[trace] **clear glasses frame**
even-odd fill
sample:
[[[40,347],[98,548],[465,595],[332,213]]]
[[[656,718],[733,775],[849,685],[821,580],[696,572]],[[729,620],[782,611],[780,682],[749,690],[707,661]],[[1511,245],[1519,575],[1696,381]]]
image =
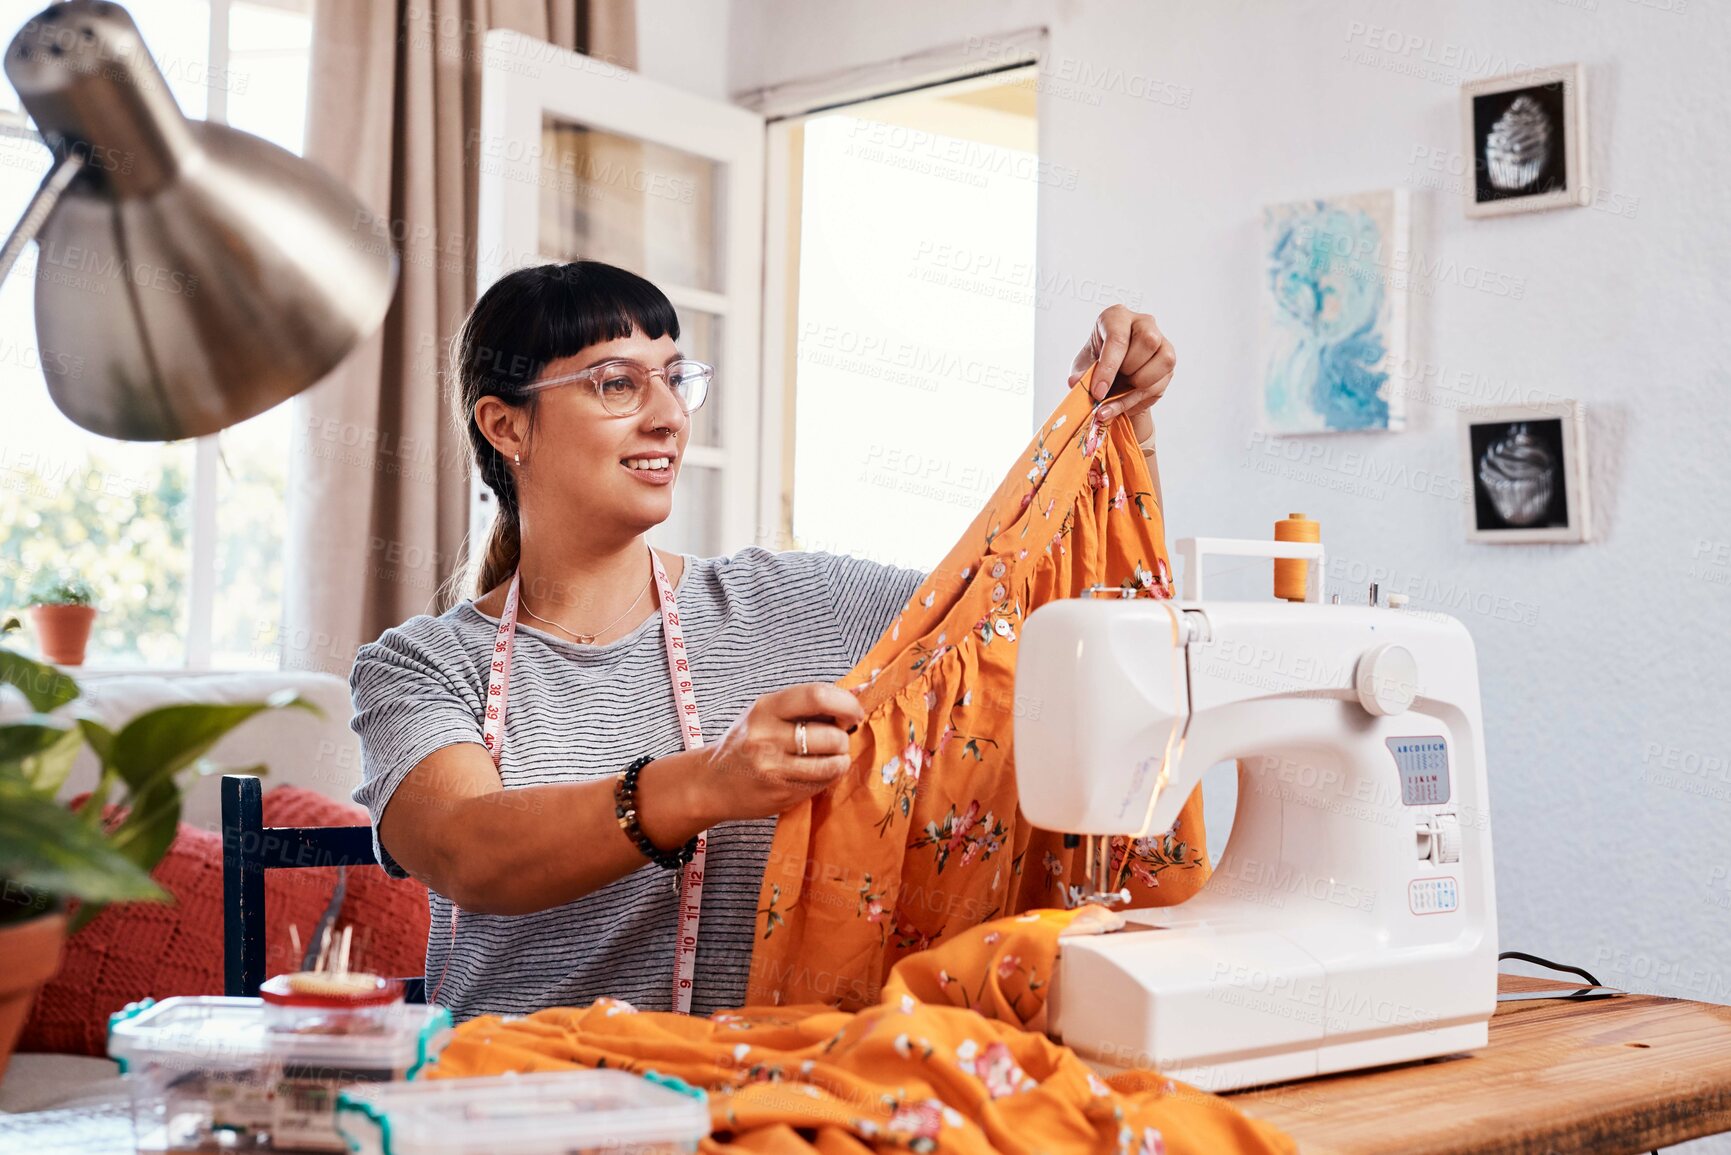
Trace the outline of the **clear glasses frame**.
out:
[[[647,366],[625,357],[602,362],[579,371],[529,383],[524,390],[531,392],[582,382],[590,384],[604,408],[614,416],[630,416],[641,410],[647,399],[656,377],[660,377],[684,407],[687,414],[696,411],[707,398],[715,373],[714,366],[693,359],[681,358],[670,363],[664,368]]]

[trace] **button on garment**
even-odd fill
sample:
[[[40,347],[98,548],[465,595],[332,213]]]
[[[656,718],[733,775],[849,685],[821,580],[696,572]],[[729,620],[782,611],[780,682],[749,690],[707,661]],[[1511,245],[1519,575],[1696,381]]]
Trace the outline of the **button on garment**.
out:
[[[1018,811],[1012,744],[1014,715],[1040,707],[1013,694],[1019,624],[1044,603],[1103,585],[1169,599],[1173,588],[1155,485],[1128,418],[1098,424],[1089,371],[1050,416],[968,529],[840,686],[856,693],[867,716],[850,743],[850,768],[830,790],[780,817],[761,888],[748,1005],[827,1003],[852,1009],[872,1004],[895,961],[994,917],[1063,904],[1067,886],[1080,881],[1080,856],[1063,846],[1061,834],[1033,829]],[[1198,891],[1209,875],[1199,788],[1187,801],[1172,829],[1114,843],[1113,864],[1138,906],[1178,904]]]

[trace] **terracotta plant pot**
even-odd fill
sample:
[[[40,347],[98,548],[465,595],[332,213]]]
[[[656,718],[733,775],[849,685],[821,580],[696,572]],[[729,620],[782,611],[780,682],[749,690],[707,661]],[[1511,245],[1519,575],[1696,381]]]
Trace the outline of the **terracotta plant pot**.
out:
[[[65,913],[57,911],[19,923],[0,926],[0,1078],[4,1074],[37,992],[58,971],[67,922]]]
[[[33,606],[30,611],[42,653],[47,660],[60,665],[76,666],[83,664],[86,648],[97,611],[93,606],[67,604],[49,605]]]

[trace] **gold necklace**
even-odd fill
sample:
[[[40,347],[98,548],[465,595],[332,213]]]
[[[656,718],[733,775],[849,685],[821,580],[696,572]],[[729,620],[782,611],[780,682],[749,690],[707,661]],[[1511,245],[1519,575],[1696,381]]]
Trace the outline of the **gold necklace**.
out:
[[[572,637],[582,644],[592,644],[594,639],[628,614],[642,598],[644,592],[647,592],[650,583],[646,583],[644,588],[627,608],[627,609],[600,630],[589,634],[580,634],[556,622],[537,614],[527,606],[526,602],[520,602],[521,608],[531,617],[546,624],[551,625]]]

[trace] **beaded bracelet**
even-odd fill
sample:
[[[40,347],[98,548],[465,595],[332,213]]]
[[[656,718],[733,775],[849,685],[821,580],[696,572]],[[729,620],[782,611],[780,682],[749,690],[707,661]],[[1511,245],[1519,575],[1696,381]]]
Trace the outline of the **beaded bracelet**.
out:
[[[648,859],[664,869],[675,870],[690,862],[696,851],[697,837],[693,837],[676,852],[663,852],[648,838],[639,825],[636,794],[639,774],[643,768],[653,760],[653,756],[645,755],[632,762],[617,778],[614,790],[616,818],[620,827],[639,851]]]

